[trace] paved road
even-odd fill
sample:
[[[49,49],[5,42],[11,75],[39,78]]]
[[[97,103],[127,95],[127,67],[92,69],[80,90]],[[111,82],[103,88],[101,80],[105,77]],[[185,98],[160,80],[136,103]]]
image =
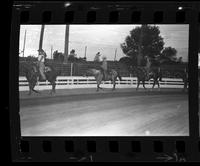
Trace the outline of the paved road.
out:
[[[111,93],[107,91],[101,92],[98,95],[92,91],[86,90],[89,94],[82,94],[78,95],[73,91],[74,94],[69,96],[59,95],[47,98],[47,94],[43,94],[43,99],[40,95],[40,100],[34,96],[24,97],[26,94],[21,94],[22,99],[20,103],[21,105],[20,114],[21,120],[22,136],[146,136],[185,136],[189,135],[188,101],[188,95],[184,93],[166,92],[134,92],[130,93],[130,89],[120,93],[115,92]]]

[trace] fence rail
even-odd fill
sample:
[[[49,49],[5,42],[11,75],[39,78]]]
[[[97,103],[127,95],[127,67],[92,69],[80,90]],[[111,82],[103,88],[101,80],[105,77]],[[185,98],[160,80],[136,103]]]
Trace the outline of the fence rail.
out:
[[[96,87],[96,82],[94,78],[95,77],[89,77],[71,76],[58,76],[56,82],[56,88],[59,89],[77,88]],[[162,78],[162,82],[160,82],[161,89],[162,88],[183,88],[184,84],[182,80],[183,79],[167,78]],[[117,86],[121,88],[126,88],[130,87],[131,88],[136,87],[137,83],[137,78],[135,77],[122,77],[122,81],[118,80],[116,82]],[[22,91],[28,90],[28,83],[26,77],[20,76],[19,79],[19,90]],[[41,90],[47,89],[51,89],[51,86],[49,82],[47,81],[43,81],[45,82],[38,82],[37,87],[38,88]],[[151,80],[145,82],[145,84],[147,87],[147,88],[152,86],[153,82],[152,78]],[[107,87],[111,87],[111,81],[103,81],[102,84]]]

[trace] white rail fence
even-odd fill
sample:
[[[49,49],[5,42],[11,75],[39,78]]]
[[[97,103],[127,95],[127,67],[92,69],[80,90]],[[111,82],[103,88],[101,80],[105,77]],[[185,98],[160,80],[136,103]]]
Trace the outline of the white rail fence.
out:
[[[56,89],[65,89],[84,88],[92,88],[96,87],[96,82],[94,78],[95,77],[91,77],[71,76],[58,76],[56,82]],[[162,78],[162,82],[160,82],[160,87],[163,88],[183,88],[183,84],[184,86],[182,79]],[[136,88],[137,82],[137,78],[135,77],[122,77],[122,81],[116,81],[116,88]],[[26,91],[30,88],[28,88],[28,83],[26,77],[19,77],[19,91]],[[38,83],[35,88],[37,90],[42,90],[51,89],[51,86],[49,82],[47,81],[45,82],[38,82]],[[103,81],[101,86],[105,88],[112,88],[112,86],[111,81]],[[153,82],[152,78],[150,81],[146,81],[145,84],[146,88],[151,88],[153,83]],[[140,84],[140,88],[143,88],[142,84],[141,86]],[[157,85],[154,87],[157,88]]]

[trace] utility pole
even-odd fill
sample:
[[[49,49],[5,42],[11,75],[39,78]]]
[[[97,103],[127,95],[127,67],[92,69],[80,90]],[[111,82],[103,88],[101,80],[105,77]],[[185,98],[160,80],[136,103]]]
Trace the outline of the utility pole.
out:
[[[53,46],[51,44],[51,59],[54,59],[52,58],[53,50]]]
[[[86,61],[86,58],[87,46],[85,46],[85,51],[84,58]]]
[[[117,49],[116,47],[115,52],[114,61],[116,61]]]
[[[65,33],[65,37],[64,50],[64,62],[67,63],[68,59],[68,52],[69,38],[69,25],[66,25]]]
[[[26,37],[26,29],[25,31],[24,38],[23,51],[23,58],[24,56],[25,49]]]
[[[39,45],[39,50],[42,49],[43,41],[44,31],[45,25],[42,25],[41,28],[40,36]]]

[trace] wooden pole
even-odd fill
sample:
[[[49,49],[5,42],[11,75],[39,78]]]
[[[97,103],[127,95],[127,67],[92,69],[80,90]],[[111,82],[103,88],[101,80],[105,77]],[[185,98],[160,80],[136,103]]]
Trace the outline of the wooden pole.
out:
[[[64,50],[64,62],[67,63],[68,59],[68,52],[69,38],[69,25],[66,25],[65,33],[65,37]]]
[[[85,51],[84,58],[86,59],[87,46],[85,46]]]
[[[42,25],[41,28],[40,36],[39,45],[39,49],[42,49],[43,41],[44,31],[45,25]]]
[[[116,47],[115,52],[114,61],[116,61],[117,48]]]
[[[70,70],[70,76],[74,75],[73,74],[73,63],[71,63]]]
[[[53,59],[52,55],[53,53],[53,46],[51,44],[51,59]]]
[[[24,56],[25,49],[26,37],[26,29],[25,31],[24,38],[23,51],[23,58]]]

